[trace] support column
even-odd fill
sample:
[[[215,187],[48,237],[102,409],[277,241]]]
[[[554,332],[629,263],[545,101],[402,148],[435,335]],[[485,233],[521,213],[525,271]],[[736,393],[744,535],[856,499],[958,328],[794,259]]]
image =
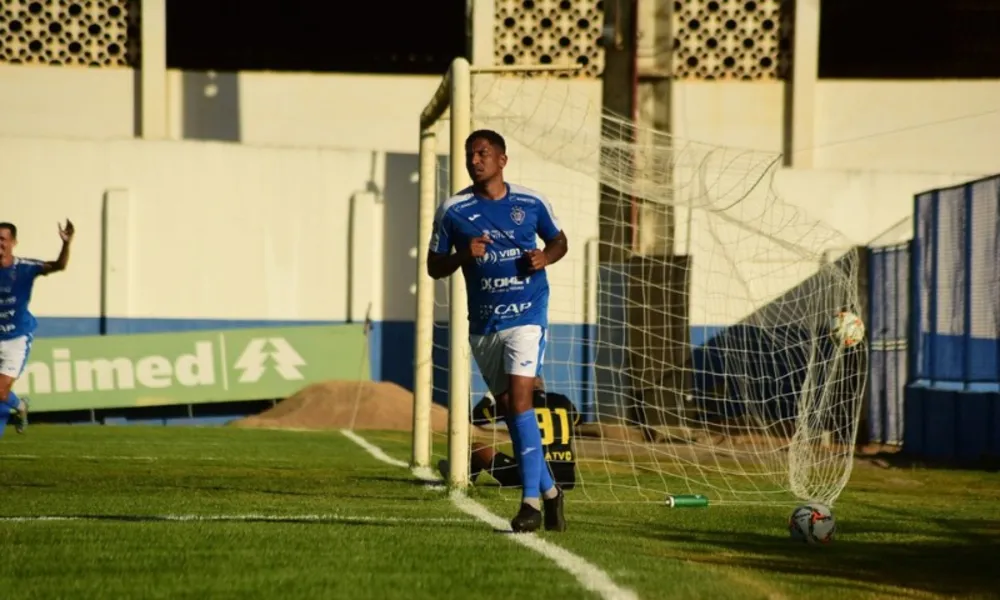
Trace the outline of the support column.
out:
[[[654,142],[653,137],[647,132],[651,129],[663,133],[671,133],[672,87],[672,2],[663,2],[656,0],[638,0],[636,22],[638,31],[636,52],[637,84],[637,109],[635,117],[640,130],[640,137],[636,140],[640,147],[650,147]],[[647,256],[668,256],[674,253],[675,210],[668,197],[652,201],[640,199],[636,207],[636,239],[633,246],[637,254]],[[645,178],[658,178],[663,185],[673,176],[668,168],[661,172],[646,172],[641,175]]]
[[[602,422],[621,423],[628,420],[622,394],[630,385],[625,370],[626,363],[625,328],[621,326],[626,317],[627,306],[624,300],[624,286],[627,280],[623,267],[632,254],[633,238],[632,197],[626,192],[601,182],[599,189],[599,215],[597,285],[597,331],[592,335],[603,342],[597,345],[594,357],[594,380],[593,417]],[[603,38],[605,51],[602,98],[603,108],[627,119],[634,118],[636,95],[636,67],[635,63],[636,33],[636,0],[605,0],[605,27]],[[604,163],[629,160],[628,153],[602,153],[601,169],[613,172],[619,171],[623,165]],[[633,130],[623,126],[617,134],[626,142],[632,142]]]
[[[820,25],[820,0],[796,0],[794,10],[792,65],[790,81],[786,82],[785,107],[786,112],[785,125],[785,166],[807,169],[813,167],[815,141],[814,136],[815,124],[814,117],[816,85],[818,77],[819,33]]]
[[[141,113],[141,137],[145,139],[165,139],[168,135],[166,45],[166,0],[143,0],[141,4],[141,70],[139,102],[137,108]]]
[[[636,72],[635,57],[636,39],[635,16],[636,0],[610,0],[605,3],[605,14],[606,30],[604,35],[605,59],[603,79],[602,102],[604,108],[627,118],[633,118],[636,99]],[[633,241],[631,196],[603,184],[600,190],[600,214],[599,237],[601,242],[599,254],[601,262],[621,263],[629,256]],[[622,137],[631,137],[632,131],[627,128],[623,128]],[[621,160],[625,157],[612,156],[610,160]]]
[[[473,67],[488,67],[494,65],[494,37],[495,15],[495,0],[467,0],[467,12],[466,16],[467,30],[467,57]]]

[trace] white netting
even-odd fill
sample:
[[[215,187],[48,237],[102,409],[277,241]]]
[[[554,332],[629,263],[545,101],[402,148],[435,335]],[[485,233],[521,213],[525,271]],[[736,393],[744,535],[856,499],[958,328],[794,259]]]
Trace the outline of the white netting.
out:
[[[506,179],[541,191],[551,200],[570,241],[569,255],[549,269],[551,330],[544,372],[547,389],[570,397],[584,417],[576,432],[577,485],[570,495],[592,501],[663,501],[665,494],[703,493],[714,502],[780,502],[806,498],[833,503],[849,478],[867,363],[865,345],[848,351],[832,343],[829,324],[839,309],[861,313],[858,294],[858,257],[844,237],[777,194],[772,184],[781,162],[777,154],[689,142],[635,126],[600,110],[600,83],[478,74],[473,80],[473,127],[498,130],[509,143]],[[439,403],[447,400],[447,286],[439,281],[435,297],[434,397]],[[503,425],[496,429],[472,428],[472,439],[511,454]],[[473,366],[471,397],[474,405],[487,390]],[[447,160],[438,175],[439,202],[448,196]],[[439,139],[448,139],[448,115],[438,121]],[[435,434],[439,453],[445,437]]]

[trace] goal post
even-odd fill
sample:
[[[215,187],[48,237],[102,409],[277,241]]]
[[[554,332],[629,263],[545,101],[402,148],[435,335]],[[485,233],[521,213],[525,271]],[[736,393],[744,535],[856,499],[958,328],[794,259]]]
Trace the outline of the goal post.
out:
[[[448,193],[454,194],[466,187],[464,143],[471,130],[471,69],[467,59],[457,58],[453,62],[433,97],[420,115],[419,203],[416,332],[415,339],[414,392],[413,467],[430,467],[431,445],[431,422],[433,366],[434,282],[426,272],[426,263],[437,204],[437,141],[436,126],[444,114],[449,110],[449,172]],[[470,360],[464,281],[459,271],[449,278],[449,375],[448,394],[449,416],[448,437],[449,483],[457,488],[468,485]]]
[[[781,196],[774,182],[781,164],[781,154],[694,142],[650,129],[601,109],[599,81],[560,77],[567,67],[476,67],[456,58],[421,115],[412,466],[426,468],[445,457],[449,486],[468,488],[472,441],[508,454],[511,443],[504,424],[472,424],[473,407],[487,391],[471,359],[465,282],[461,271],[438,283],[426,274],[426,262],[437,205],[468,185],[463,144],[472,129],[493,128],[507,139],[507,178],[547,195],[570,241],[570,253],[546,271],[550,289],[548,338],[543,371],[547,391],[567,396],[581,415],[574,437],[575,499],[594,502],[662,502],[667,495],[703,493],[714,503],[775,503],[806,499],[833,503],[850,478],[867,368],[866,344],[846,348],[836,343],[830,327],[838,311],[861,313],[859,257],[850,240],[831,225],[808,215],[812,207]],[[635,211],[608,211],[603,203],[609,194],[635,200]],[[627,236],[604,234],[640,227],[643,244],[633,245]],[[544,439],[552,439],[552,415],[538,415]],[[678,224],[667,231],[654,216],[671,213]],[[441,431],[443,405],[447,407],[447,433]]]

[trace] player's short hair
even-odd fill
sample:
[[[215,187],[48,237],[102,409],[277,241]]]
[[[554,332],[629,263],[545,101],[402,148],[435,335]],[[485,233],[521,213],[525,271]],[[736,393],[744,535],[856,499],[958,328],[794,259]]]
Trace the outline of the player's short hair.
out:
[[[499,149],[502,153],[506,153],[506,142],[502,135],[501,135],[495,131],[487,129],[481,129],[472,132],[466,139],[466,146],[479,139],[485,140],[493,146]]]
[[[12,239],[17,239],[17,227],[13,223],[7,222],[0,222],[0,229],[5,229],[9,231]]]

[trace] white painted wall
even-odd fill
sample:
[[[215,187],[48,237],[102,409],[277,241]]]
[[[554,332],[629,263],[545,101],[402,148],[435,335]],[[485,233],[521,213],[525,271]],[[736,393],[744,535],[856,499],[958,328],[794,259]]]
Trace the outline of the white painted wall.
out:
[[[817,85],[815,135],[817,167],[831,169],[891,171],[914,173],[960,173],[982,175],[1000,172],[1000,80],[975,81],[910,81],[888,82],[851,81],[820,81]]]
[[[127,211],[128,243],[118,258],[127,260],[127,281],[118,288],[119,317],[165,317],[239,319],[344,319],[347,301],[348,203],[354,191],[365,189],[372,164],[369,153],[329,150],[281,150],[199,142],[69,141],[6,137],[0,140],[0,175],[5,185],[4,217],[19,225],[19,254],[53,259],[58,250],[55,222],[68,217],[76,223],[78,232],[69,270],[40,284],[32,306],[42,316],[96,316],[100,314],[102,211],[107,192],[126,197]]]
[[[671,111],[673,133],[678,139],[706,144],[781,153],[783,141],[783,103],[784,85],[772,82],[688,81],[677,81],[672,84],[673,92]]]
[[[0,137],[0,177],[5,183],[4,218],[19,225],[19,255],[53,259],[59,248],[55,222],[71,217],[78,229],[69,271],[39,282],[32,309],[40,316],[100,316],[102,291],[102,226],[107,198],[112,198],[110,260],[117,272],[108,282],[110,317],[134,317],[224,319],[327,320],[361,319],[369,312],[374,320],[412,320],[414,316],[413,288],[417,267],[415,259],[416,237],[416,157],[410,154],[355,150],[274,148],[212,142],[95,141]],[[574,259],[552,268],[552,286],[567,289],[552,301],[553,322],[581,322],[584,300],[577,291],[584,281],[583,240],[596,234],[596,221],[589,223],[575,207],[596,202],[596,183],[557,166],[548,169],[526,159],[512,162],[511,179],[547,191],[574,245]],[[514,143],[511,156],[528,157]]]
[[[113,316],[308,319],[341,319],[362,314],[369,293],[375,319],[413,319],[412,291],[416,237],[417,116],[438,85],[438,78],[258,73],[168,73],[169,133],[177,142],[132,141],[136,118],[134,74],[130,70],[0,66],[0,82],[19,93],[0,96],[0,172],[7,189],[3,215],[21,225],[24,254],[45,256],[57,252],[54,221],[71,216],[81,229],[71,272],[41,284],[34,306],[43,315],[96,316],[100,300],[100,228],[103,197],[112,189],[128,209],[117,221],[130,224],[128,274]],[[731,215],[768,233],[749,236],[708,211],[693,219],[690,246],[703,270],[695,277],[695,322],[731,321],[804,274],[807,260],[778,264],[761,238],[788,236],[818,255],[829,245],[867,242],[901,221],[911,210],[914,193],[1000,171],[1000,82],[877,82],[819,81],[816,87],[814,169],[780,169]],[[597,82],[533,81],[514,85],[509,79],[478,77],[475,90],[481,125],[497,127],[511,138],[509,178],[548,193],[570,236],[572,254],[552,271],[555,322],[582,321],[586,241],[597,235],[597,145],[600,87]],[[696,155],[715,145],[732,157],[734,147],[760,151],[754,160],[777,154],[783,145],[783,84],[762,82],[676,82],[672,107],[677,146]],[[348,223],[379,232],[356,243],[354,288],[348,288]],[[728,181],[744,184],[758,168],[747,162],[714,166]],[[688,183],[673,199],[683,204],[700,195],[722,201],[732,194]],[[742,284],[734,278],[730,255],[748,261]],[[830,228],[824,236],[803,236],[820,219]],[[365,269],[361,257],[369,254],[382,269]],[[725,295],[715,305],[697,296]],[[780,222],[795,211],[798,226]],[[176,292],[182,276],[185,293]]]
[[[136,130],[135,73],[129,69],[111,69],[35,66],[0,64],[0,89],[5,90],[0,96],[0,136],[17,136],[100,139],[132,137]]]
[[[834,258],[846,246],[871,242],[892,243],[909,239],[914,194],[1000,172],[1000,81],[952,82],[823,81],[816,82],[813,130],[812,169],[777,168],[739,204],[724,212],[680,210],[685,229],[678,246],[694,254],[692,318],[695,323],[720,323],[736,321],[811,273],[825,250]],[[680,203],[698,203],[709,197],[719,206],[718,198],[733,198],[743,191],[742,180],[755,178],[769,158],[784,150],[785,84],[776,82],[675,81],[672,111],[674,133],[690,168],[681,170],[676,187]],[[714,149],[720,155],[707,159],[707,172],[698,175],[693,169]],[[734,221],[755,225],[756,233],[732,226]],[[691,236],[683,237],[689,224]]]
[[[1000,172],[1000,80],[956,81],[875,81],[821,80],[816,83],[813,131],[814,169],[831,170],[982,175]],[[783,151],[785,84],[776,82],[679,81],[674,83],[672,115],[675,136],[684,140],[765,151]]]

